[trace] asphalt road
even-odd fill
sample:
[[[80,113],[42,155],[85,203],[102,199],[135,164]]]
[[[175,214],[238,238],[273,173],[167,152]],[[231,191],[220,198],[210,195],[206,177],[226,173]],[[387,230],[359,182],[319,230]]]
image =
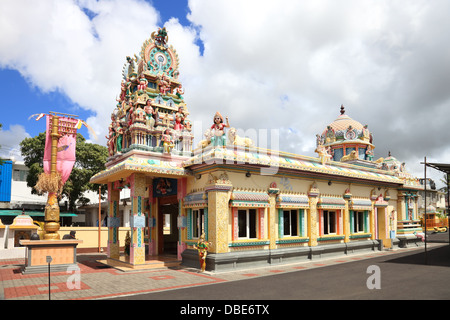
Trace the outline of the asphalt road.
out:
[[[164,314],[174,319],[199,318],[229,319],[234,318],[253,318],[280,319],[298,314],[312,314],[322,317],[334,317],[342,311],[348,312],[356,311],[358,315],[373,316],[384,315],[394,317],[414,316],[432,310],[444,310],[442,302],[450,299],[450,247],[447,233],[428,236],[430,242],[425,252],[425,247],[398,253],[379,256],[372,258],[327,266],[283,273],[268,276],[181,289],[115,298],[110,300],[133,300],[142,302],[140,306],[164,310]]]
[[[428,248],[426,255],[424,248],[410,251],[324,267],[296,271],[245,280],[235,281],[197,287],[116,298],[120,300],[188,300],[206,301],[211,300],[245,300],[249,301],[270,300],[446,300],[450,299],[450,248],[448,244],[444,244],[437,247]],[[368,289],[368,281],[371,287],[379,283],[379,288]]]

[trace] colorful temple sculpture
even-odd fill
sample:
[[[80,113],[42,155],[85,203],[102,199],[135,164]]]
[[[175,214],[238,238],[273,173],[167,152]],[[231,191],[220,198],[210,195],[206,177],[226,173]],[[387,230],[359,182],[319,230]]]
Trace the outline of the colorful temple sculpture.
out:
[[[368,129],[367,125],[363,125],[357,121],[354,120],[345,114],[344,106],[342,104],[341,109],[341,115],[325,129],[321,135],[317,135],[317,146],[318,150],[324,149],[329,156],[328,159],[336,161],[344,161],[365,160],[372,161],[375,147],[372,143],[373,141],[373,135]]]
[[[123,68],[121,90],[116,108],[112,114],[107,143],[110,156],[116,157],[130,150],[138,150],[162,152],[166,154],[172,154],[172,149],[179,155],[189,155],[192,150],[192,143],[193,139],[191,122],[188,118],[189,113],[183,98],[184,90],[178,79],[179,74],[178,67],[178,57],[175,50],[167,45],[167,34],[164,28],[153,33],[150,39],[144,42],[140,55],[133,58],[126,56],[126,62]]]
[[[293,262],[336,254],[349,254],[362,250],[374,250],[420,244],[417,193],[421,188],[419,181],[405,171],[405,165],[391,156],[374,160],[373,136],[367,127],[347,116],[342,105],[340,116],[317,137],[317,158],[258,148],[250,138],[238,136],[228,119],[215,110],[211,110],[211,125],[196,148],[192,148],[193,138],[192,129],[178,76],[178,58],[173,48],[167,45],[167,32],[161,29],[144,42],[139,56],[127,59],[124,69],[121,94],[112,116],[108,143],[110,154],[106,169],[91,178],[92,183],[108,184],[108,260],[112,263],[122,263],[132,267],[144,266],[149,256],[174,253],[184,265],[215,271],[269,264]],[[123,213],[119,211],[120,189],[130,187],[132,206],[130,221],[130,242],[129,255],[125,257],[120,253],[125,244],[119,243],[118,229],[123,224]],[[200,240],[208,241],[208,253],[204,265],[200,265],[197,247]]]

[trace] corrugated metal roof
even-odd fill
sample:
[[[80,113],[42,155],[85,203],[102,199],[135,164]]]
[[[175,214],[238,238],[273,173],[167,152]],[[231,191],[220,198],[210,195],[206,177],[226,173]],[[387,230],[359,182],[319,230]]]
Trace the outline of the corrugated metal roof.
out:
[[[13,161],[9,160],[2,163],[4,164],[0,166],[0,202],[10,202],[11,200],[11,192],[12,170],[12,162]]]

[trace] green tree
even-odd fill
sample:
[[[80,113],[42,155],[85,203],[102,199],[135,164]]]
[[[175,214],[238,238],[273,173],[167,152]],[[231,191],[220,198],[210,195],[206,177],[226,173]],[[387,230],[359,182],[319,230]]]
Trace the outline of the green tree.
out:
[[[106,147],[97,144],[87,143],[85,138],[79,133],[77,133],[76,156],[76,160],[69,178],[66,182],[60,196],[66,196],[68,200],[68,209],[75,212],[77,200],[81,204],[87,204],[90,200],[82,195],[89,190],[98,193],[99,185],[88,182],[92,176],[105,169],[105,165],[108,155],[108,151]],[[27,185],[32,188],[32,193],[39,194],[34,188],[38,180],[39,175],[43,172],[43,162],[46,134],[41,132],[38,136],[31,138],[25,138],[20,144],[21,152],[26,166],[30,169],[27,178]],[[102,185],[100,194],[104,195],[106,191],[106,186]]]

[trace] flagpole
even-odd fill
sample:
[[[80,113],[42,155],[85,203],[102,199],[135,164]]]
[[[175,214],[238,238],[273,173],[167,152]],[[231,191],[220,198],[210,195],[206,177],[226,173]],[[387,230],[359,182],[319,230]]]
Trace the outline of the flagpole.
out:
[[[60,216],[59,206],[56,189],[55,192],[49,192],[47,202],[45,209],[45,217],[44,228],[45,232],[44,237],[45,240],[59,240],[60,238],[58,231],[60,228],[59,220]],[[55,115],[52,115],[51,132],[51,166],[50,175],[52,180],[57,178],[56,164],[57,160],[57,152],[58,140],[60,136],[58,131],[59,121],[59,117]]]
[[[70,144],[64,146],[59,150],[58,145],[61,137],[71,136],[74,146],[76,143],[76,132],[83,124],[90,129],[85,122],[79,119],[77,121],[78,116],[59,112],[50,111],[47,117],[47,135],[44,156],[44,169],[46,162],[50,161],[50,170],[46,169],[45,172],[40,175],[35,188],[42,192],[48,192],[48,197],[45,209],[45,215],[44,228],[45,232],[44,237],[45,240],[59,240],[60,238],[58,231],[60,228],[60,211],[59,207],[58,196],[61,191],[62,187],[68,178],[72,169],[73,163],[76,159],[69,161],[67,166],[61,172],[57,171],[58,152],[64,152],[68,149]],[[42,113],[32,115],[29,119],[36,117],[36,121],[40,119],[46,114]],[[70,151],[75,157],[75,148]],[[50,160],[48,157],[48,149],[50,149]]]

